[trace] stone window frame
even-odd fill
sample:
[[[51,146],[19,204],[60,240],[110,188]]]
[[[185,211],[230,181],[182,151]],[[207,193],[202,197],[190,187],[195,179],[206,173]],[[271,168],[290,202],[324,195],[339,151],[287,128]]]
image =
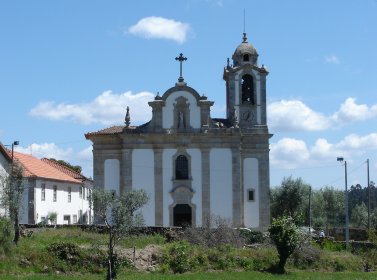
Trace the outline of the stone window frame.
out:
[[[178,148],[177,152],[174,154],[172,158],[173,172],[172,177],[173,175],[172,181],[176,182],[191,181],[192,181],[192,173],[191,162],[192,164],[191,156],[187,153],[186,149],[182,148]],[[188,179],[176,179],[176,161],[179,156],[184,156],[187,158],[188,164]]]
[[[72,201],[72,188],[73,187],[69,186],[68,185],[67,192],[68,198],[67,196],[68,199],[68,203],[71,203]]]
[[[247,191],[247,201],[250,202],[254,202],[256,201],[255,196],[256,192],[255,188],[248,188]],[[253,198],[254,199],[250,200],[250,192],[254,193],[253,194]]]

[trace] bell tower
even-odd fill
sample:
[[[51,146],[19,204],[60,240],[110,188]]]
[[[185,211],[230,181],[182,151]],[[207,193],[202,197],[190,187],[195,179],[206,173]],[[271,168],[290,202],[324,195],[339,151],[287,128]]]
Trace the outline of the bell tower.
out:
[[[243,33],[242,43],[237,47],[232,57],[233,62],[232,66],[228,57],[227,64],[224,70],[223,78],[226,82],[227,114],[227,119],[232,120],[237,118],[240,128],[252,128],[256,126],[267,126],[266,113],[266,77],[269,73],[263,64],[260,68],[258,65],[258,54],[254,46],[247,41],[246,33]]]

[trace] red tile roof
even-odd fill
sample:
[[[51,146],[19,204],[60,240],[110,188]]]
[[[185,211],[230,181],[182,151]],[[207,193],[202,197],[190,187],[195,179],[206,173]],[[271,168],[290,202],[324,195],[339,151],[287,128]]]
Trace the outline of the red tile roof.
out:
[[[60,170],[43,161],[30,155],[25,154],[17,152],[14,152],[14,156],[15,160],[21,164],[24,170],[24,177],[34,177],[43,179],[47,179],[75,183],[80,183],[83,181],[68,175]]]
[[[59,163],[58,161],[45,158],[42,158],[41,161],[45,163],[50,165],[55,168],[69,176],[75,179],[82,180],[80,181],[89,180],[85,176],[68,167],[64,165]]]

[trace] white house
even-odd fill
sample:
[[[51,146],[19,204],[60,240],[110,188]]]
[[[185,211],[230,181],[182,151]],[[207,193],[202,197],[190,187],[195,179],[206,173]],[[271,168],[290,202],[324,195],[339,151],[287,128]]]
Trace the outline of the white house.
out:
[[[258,52],[248,41],[244,32],[243,39],[233,53],[231,66],[230,59],[222,71],[225,84],[223,97],[226,101],[227,109],[225,118],[216,118],[211,116],[211,108],[214,102],[188,85],[182,76],[182,63],[188,59],[181,54],[176,59],[180,64],[180,76],[175,85],[156,97],[148,103],[152,112],[152,120],[139,126],[130,125],[130,114],[128,108],[125,119],[125,124],[111,127],[84,135],[93,142],[93,154],[94,180],[96,187],[108,189],[118,194],[133,189],[144,189],[150,196],[149,203],[142,209],[147,226],[177,226],[188,224],[195,226],[205,225],[211,216],[220,216],[231,221],[233,225],[258,229],[265,229],[270,222],[269,179],[269,140],[272,135],[268,132],[266,102],[266,78],[268,72],[264,65],[258,66]],[[200,64],[197,71],[207,72]]]
[[[80,174],[65,166],[60,164],[56,161],[47,159],[39,159],[29,155],[17,152],[14,152],[14,160],[23,167],[24,183],[25,189],[20,218],[20,224],[36,224],[45,220],[52,213],[57,213],[56,224],[87,224],[92,222],[93,212],[90,208],[88,199],[92,189],[92,181]],[[2,153],[4,158],[7,156]]]

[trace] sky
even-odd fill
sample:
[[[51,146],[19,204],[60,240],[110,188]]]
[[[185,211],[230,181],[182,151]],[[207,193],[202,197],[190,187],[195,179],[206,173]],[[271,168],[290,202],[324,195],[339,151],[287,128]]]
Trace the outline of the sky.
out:
[[[377,182],[377,0],[320,0],[312,1],[286,0],[246,1],[228,0],[105,1],[93,0],[37,1],[1,0],[0,6],[0,141],[6,145],[18,140],[20,144],[16,150],[39,157],[51,157],[82,166],[84,175],[92,176],[92,153],[91,142],[85,139],[84,134],[111,126],[123,124],[127,105],[130,109],[131,125],[138,125],[150,120],[151,110],[147,104],[157,93],[161,95],[176,83],[179,73],[179,65],[174,58],[182,52],[188,59],[183,66],[183,75],[187,84],[216,103],[211,110],[211,117],[225,117],[225,83],[222,78],[224,66],[242,40],[242,33],[245,29],[249,40],[259,52],[258,64],[266,66],[270,72],[267,78],[268,126],[273,136],[270,140],[270,168],[271,186],[278,186],[285,177],[301,178],[316,189],[329,185],[341,190],[345,186],[344,163],[336,162],[339,155],[347,161],[348,186],[359,183],[364,187],[367,183],[367,158],[370,162],[370,180]]]

